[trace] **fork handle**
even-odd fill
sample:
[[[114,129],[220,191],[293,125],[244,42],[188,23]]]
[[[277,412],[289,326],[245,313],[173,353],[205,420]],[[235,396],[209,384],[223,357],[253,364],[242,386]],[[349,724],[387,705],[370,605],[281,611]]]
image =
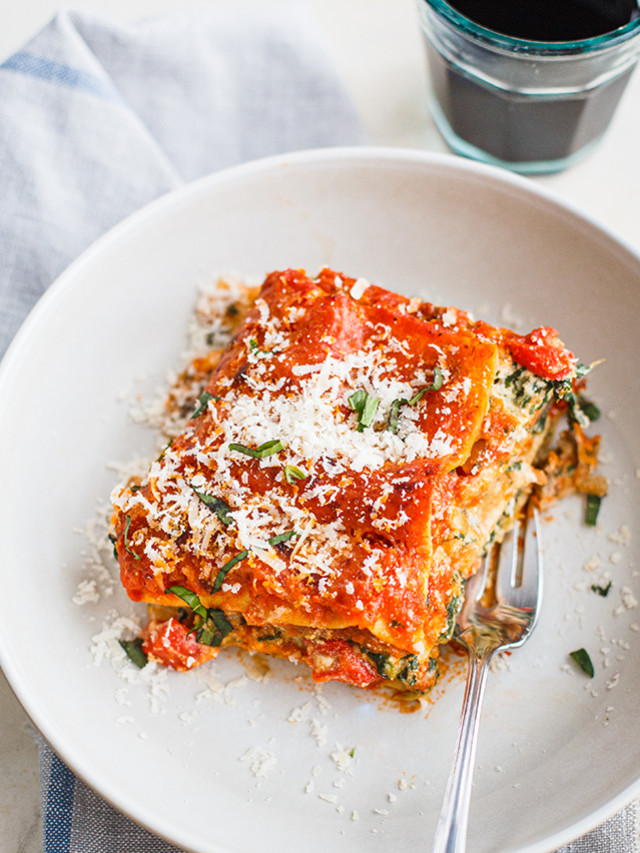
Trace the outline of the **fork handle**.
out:
[[[454,762],[451,770],[433,847],[433,853],[463,853],[466,849],[466,842],[470,799],[480,719],[491,655],[480,656],[470,650],[466,687],[461,715]]]

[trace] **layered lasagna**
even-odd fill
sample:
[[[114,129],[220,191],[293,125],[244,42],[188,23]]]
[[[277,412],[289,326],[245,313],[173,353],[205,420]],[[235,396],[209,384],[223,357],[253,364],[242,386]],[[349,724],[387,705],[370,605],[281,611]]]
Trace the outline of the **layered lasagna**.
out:
[[[387,684],[426,692],[438,676],[438,649],[451,638],[466,578],[474,571],[487,544],[501,536],[533,492],[554,492],[545,468],[571,474],[572,487],[597,492],[603,489],[593,471],[598,444],[581,431],[587,417],[579,402],[584,370],[548,326],[524,335],[473,320],[463,311],[401,296],[326,268],[314,279],[301,270],[275,272],[224,309],[225,322],[233,321],[234,335],[224,350],[213,347],[186,371],[199,393],[184,427],[167,444],[144,478],[132,480],[113,494],[112,537],[128,597],[149,604],[149,620],[141,639],[146,657],[185,671],[213,658],[230,645],[309,665],[314,681],[340,681],[361,687]],[[550,450],[551,436],[564,413],[568,424],[559,450]]]

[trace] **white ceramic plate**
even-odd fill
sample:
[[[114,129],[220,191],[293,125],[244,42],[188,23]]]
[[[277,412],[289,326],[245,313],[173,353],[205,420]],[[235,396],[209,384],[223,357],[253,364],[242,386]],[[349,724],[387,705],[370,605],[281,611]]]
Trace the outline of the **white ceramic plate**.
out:
[[[166,675],[167,692],[153,696],[147,683],[125,681],[119,667],[90,655],[91,639],[116,612],[136,612],[121,592],[95,573],[81,530],[117,480],[108,464],[151,451],[152,435],[127,419],[132,395],[153,387],[181,352],[198,282],[221,270],[254,275],[293,265],[316,271],[324,264],[410,295],[467,307],[495,322],[554,325],[583,361],[607,358],[592,376],[592,395],[602,407],[603,469],[613,483],[595,531],[582,525],[580,502],[569,500],[544,527],[547,556],[546,598],[541,622],[532,640],[489,680],[470,823],[470,848],[478,853],[550,850],[603,820],[637,793],[640,767],[637,709],[640,704],[639,623],[636,533],[639,497],[637,318],[640,314],[640,259],[611,235],[521,179],[457,159],[408,152],[351,149],[308,153],[267,160],[212,176],[154,203],[107,235],[70,267],[40,302],[12,346],[0,372],[0,585],[0,651],[4,670],[32,719],[65,760],[110,802],[159,834],[200,853],[274,851],[302,845],[306,852],[429,849],[451,761],[463,688],[461,677],[446,679],[429,711],[405,715],[347,686],[327,685],[319,692],[294,668],[279,664],[263,682],[250,679],[234,652],[197,673]],[[79,582],[94,576],[102,600],[80,606],[72,602]],[[580,646],[591,652],[597,675],[590,681],[567,659]],[[606,599],[589,589],[610,575],[613,585]],[[208,674],[229,686],[206,694]]]

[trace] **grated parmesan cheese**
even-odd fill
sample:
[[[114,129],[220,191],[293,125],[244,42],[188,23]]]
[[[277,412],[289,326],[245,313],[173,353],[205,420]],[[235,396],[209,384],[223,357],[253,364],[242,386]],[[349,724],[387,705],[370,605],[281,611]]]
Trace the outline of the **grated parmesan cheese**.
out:
[[[275,753],[260,747],[253,747],[248,750],[240,757],[240,761],[249,762],[250,769],[253,775],[258,778],[265,778],[273,769],[277,763],[277,759]]]

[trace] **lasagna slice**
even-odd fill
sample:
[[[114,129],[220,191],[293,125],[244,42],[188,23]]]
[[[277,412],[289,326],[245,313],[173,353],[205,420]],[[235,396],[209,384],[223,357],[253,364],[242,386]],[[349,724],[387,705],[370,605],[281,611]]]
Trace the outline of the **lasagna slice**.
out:
[[[579,368],[551,328],[540,328],[526,336],[472,321],[466,313],[399,296],[363,281],[324,269],[315,279],[299,269],[271,273],[242,308],[231,344],[202,360],[207,383],[189,420],[152,465],[146,477],[115,491],[111,534],[120,564],[122,582],[132,600],[150,604],[150,620],[141,639],[147,656],[182,671],[212,659],[228,644],[308,664],[316,681],[336,680],[363,687],[386,683],[425,692],[436,682],[438,647],[451,637],[465,579],[473,572],[488,542],[499,538],[533,491],[548,480],[541,466],[558,414],[571,407],[571,446],[585,448],[576,396]],[[581,453],[583,483],[588,490],[597,446]]]

